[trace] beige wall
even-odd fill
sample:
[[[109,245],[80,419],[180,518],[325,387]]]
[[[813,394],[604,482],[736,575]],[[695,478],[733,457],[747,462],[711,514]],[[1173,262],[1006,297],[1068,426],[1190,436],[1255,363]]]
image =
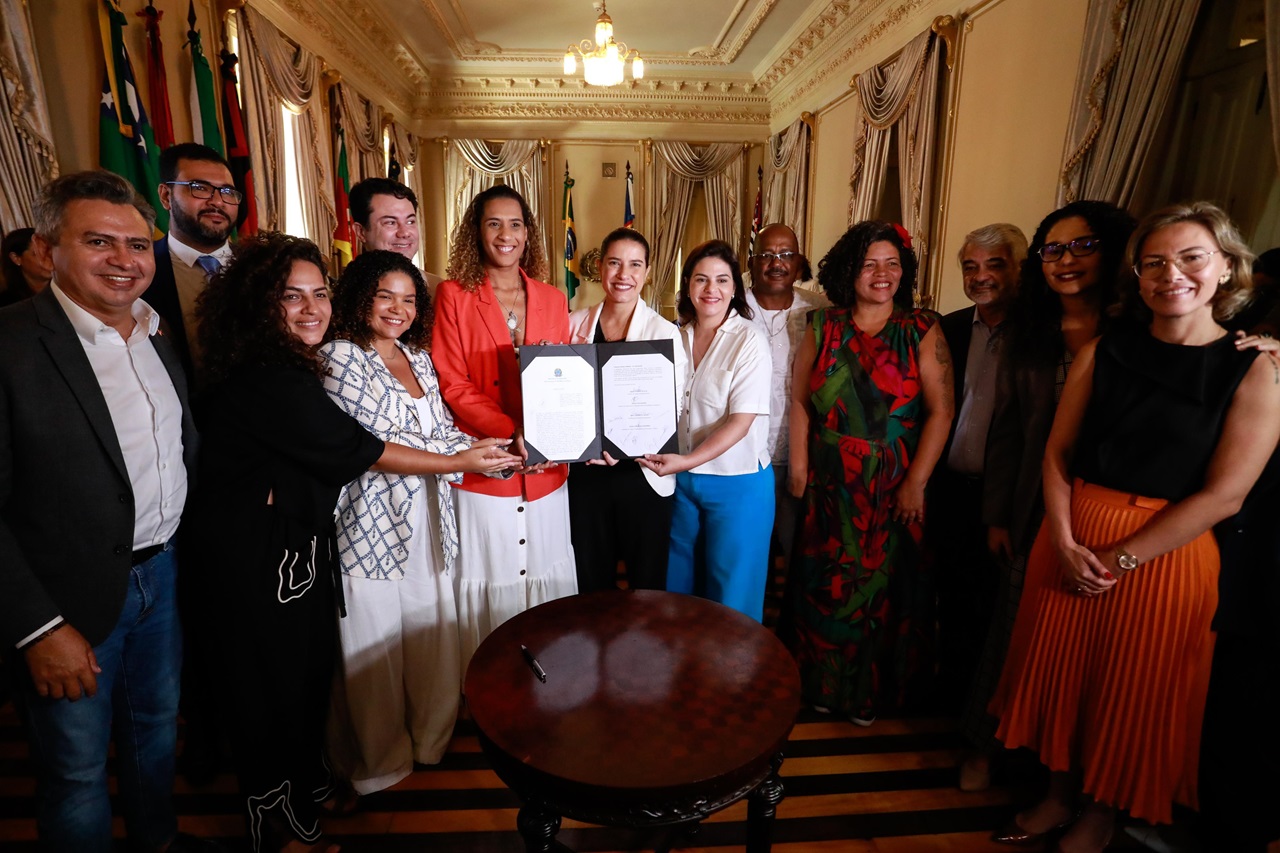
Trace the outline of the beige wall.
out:
[[[105,64],[98,22],[99,0],[38,0],[29,4],[42,75],[49,98],[50,118],[62,173],[98,167],[99,102]],[[176,141],[188,141],[193,136],[188,102],[191,76],[189,52],[183,49],[187,31],[187,0],[157,0],[154,5],[163,12],[160,25]],[[130,22],[124,34],[145,108],[151,118],[150,95],[147,79],[146,48],[144,20],[133,15],[143,4],[133,2],[122,4]],[[211,26],[210,4],[205,0],[197,0],[195,7],[204,50],[218,80],[219,27]]]
[[[856,97],[844,96],[841,100],[817,113],[812,161],[811,206],[811,218],[806,253],[814,265],[815,276],[817,263],[847,229],[850,194],[849,178],[853,159],[852,143],[860,113]]]
[[[421,177],[422,196],[419,200],[419,216],[423,223],[423,241],[421,247],[423,268],[429,273],[444,277],[448,262],[448,234],[446,228],[444,161],[444,146],[437,140],[421,139],[419,143],[419,150],[416,168],[425,170]]]
[[[561,217],[563,198],[563,179],[566,161],[574,182],[573,195],[578,258],[599,245],[609,232],[623,224],[626,163],[629,159],[635,179],[634,196],[636,218],[635,227],[649,239],[654,237],[654,227],[642,220],[641,199],[647,173],[642,144],[637,140],[612,142],[559,140],[548,146],[551,199],[546,220],[551,230],[550,281],[560,287],[564,286],[564,230]],[[594,304],[603,298],[600,283],[589,281],[583,272],[580,276],[580,286],[570,307],[574,309]],[[617,177],[605,178],[602,174],[603,163],[615,163]]]
[[[1041,219],[1053,209],[1088,0],[995,0],[978,8],[962,31],[954,84],[957,88],[952,143],[944,153],[940,219],[936,229],[934,272],[941,272],[940,310],[945,312],[966,306],[956,255],[966,233],[988,223],[1004,221],[1021,227],[1029,239]]]
[[[954,90],[954,127],[943,126],[942,164],[938,179],[933,273],[941,273],[940,311],[953,310],[965,304],[955,255],[965,232],[994,221],[1012,221],[1030,235],[1041,218],[1052,209],[1088,0],[989,0],[964,10],[936,9],[937,13],[951,12],[972,25],[962,29],[952,83]],[[845,93],[826,105],[811,106],[817,114],[812,188],[813,211],[808,252],[815,264],[847,229],[850,167],[859,110],[855,97]],[[885,57],[868,55],[855,72]]]

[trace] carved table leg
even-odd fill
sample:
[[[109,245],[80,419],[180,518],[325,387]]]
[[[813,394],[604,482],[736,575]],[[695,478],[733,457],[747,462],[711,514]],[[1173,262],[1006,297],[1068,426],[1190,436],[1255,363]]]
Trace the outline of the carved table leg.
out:
[[[748,797],[747,843],[746,848],[747,853],[770,853],[776,810],[784,795],[784,787],[777,775],[784,757],[779,753],[772,759],[772,769],[769,775]]]
[[[517,818],[517,827],[525,842],[526,853],[549,853],[556,847],[555,838],[561,824],[560,816],[546,808],[543,804],[535,801],[526,802],[520,809]]]

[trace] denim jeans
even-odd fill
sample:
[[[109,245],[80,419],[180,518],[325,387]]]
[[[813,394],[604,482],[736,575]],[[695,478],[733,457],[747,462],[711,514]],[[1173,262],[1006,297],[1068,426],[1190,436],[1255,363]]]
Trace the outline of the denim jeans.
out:
[[[753,473],[738,475],[721,475],[678,472],[670,538],[667,583],[667,591],[698,595],[726,605],[758,621],[762,621],[765,588],[769,570],[769,551],[775,511],[774,478],[770,465]]]
[[[151,559],[132,568],[126,597],[116,628],[93,650],[100,668],[95,696],[73,701],[38,697],[26,672],[18,695],[38,781],[38,826],[42,849],[62,853],[107,853],[112,849],[111,805],[108,793],[107,757],[113,722],[116,736],[116,763],[120,804],[132,850],[157,851],[175,836],[177,827],[172,805],[181,655],[181,639],[175,596],[176,555],[171,545]]]

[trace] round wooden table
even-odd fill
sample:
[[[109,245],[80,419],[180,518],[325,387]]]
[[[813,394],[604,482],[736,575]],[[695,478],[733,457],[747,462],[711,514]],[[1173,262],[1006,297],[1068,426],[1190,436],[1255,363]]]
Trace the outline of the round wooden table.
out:
[[[497,774],[523,801],[517,822],[528,851],[551,851],[562,815],[587,823],[639,828],[691,823],[748,796],[748,851],[770,848],[774,814],[784,792],[777,776],[783,748],[799,709],[799,676],[790,654],[769,630],[734,610],[704,599],[666,592],[610,590],[555,600],[524,612],[499,627],[480,645],[468,668],[463,687],[483,750]],[[537,676],[530,655],[545,673],[545,683]]]

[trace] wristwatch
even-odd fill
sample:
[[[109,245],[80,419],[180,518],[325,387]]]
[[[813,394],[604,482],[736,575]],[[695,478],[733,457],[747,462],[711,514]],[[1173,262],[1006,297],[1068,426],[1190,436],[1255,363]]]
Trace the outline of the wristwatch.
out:
[[[1137,558],[1122,547],[1116,547],[1116,553],[1117,565],[1122,571],[1127,572],[1136,568],[1139,562]]]

